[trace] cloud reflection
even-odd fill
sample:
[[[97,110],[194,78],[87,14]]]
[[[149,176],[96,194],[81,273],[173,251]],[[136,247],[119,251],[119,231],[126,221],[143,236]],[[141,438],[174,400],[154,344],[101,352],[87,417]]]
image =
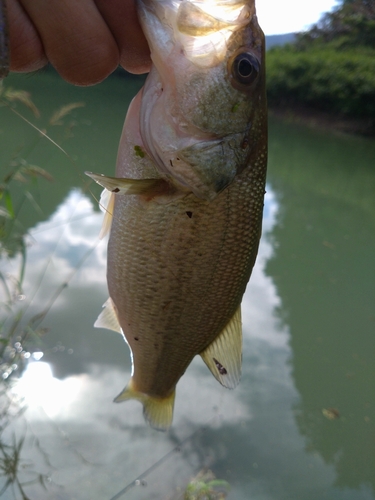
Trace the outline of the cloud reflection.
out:
[[[74,282],[74,287],[105,286],[106,244],[98,239],[103,214],[95,212],[92,201],[78,189],[74,189],[48,220],[40,223],[30,230],[26,238],[26,264],[25,274],[22,285],[24,292],[23,300],[34,310],[42,310],[46,305],[53,294],[62,284]],[[2,262],[8,275],[17,278],[21,264],[21,256]],[[61,297],[56,307],[64,307],[65,300]]]
[[[36,362],[30,362],[15,388],[16,394],[24,400],[28,408],[28,419],[34,420],[33,415],[35,408],[42,407],[44,412],[49,418],[54,419],[60,415],[64,414],[66,409],[76,401],[82,391],[82,386],[84,382],[81,377],[72,377],[62,380],[57,379],[53,375],[51,365],[45,362],[40,361]]]
[[[116,492],[171,449],[171,444],[201,429],[206,431],[192,438],[180,455],[160,466],[156,473],[147,478],[150,486],[144,493],[145,498],[152,491],[158,499],[170,495],[172,486],[185,483],[194,471],[207,464],[214,464],[219,473],[233,482],[236,500],[248,499],[251,491],[261,491],[265,498],[279,500],[291,492],[291,497],[303,498],[298,478],[304,475],[313,479],[304,483],[318,495],[334,481],[334,467],[323,464],[320,458],[305,454],[305,439],[299,434],[292,409],[299,396],[291,376],[289,362],[291,354],[288,328],[279,324],[275,311],[281,304],[272,278],[265,275],[264,268],[273,253],[272,242],[267,236],[276,222],[278,204],[272,192],[268,189],[264,214],[263,233],[257,262],[243,302],[244,345],[242,381],[236,390],[228,391],[217,383],[198,356],[178,383],[173,427],[168,434],[156,433],[143,422],[141,405],[135,401],[117,405],[111,401],[125,386],[130,376],[130,367],[103,361],[103,350],[95,351],[95,338],[102,338],[106,350],[113,349],[111,357],[117,356],[120,344],[123,358],[128,358],[127,347],[116,334],[93,330],[90,311],[90,338],[83,338],[77,318],[73,325],[76,357],[85,360],[85,373],[68,373],[62,380],[53,375],[54,366],[41,361],[30,364],[16,390],[25,397],[29,408],[25,417],[43,444],[43,448],[59,466],[53,476],[64,488],[67,498],[87,499],[87,491],[82,491],[81,484],[85,482],[90,485],[90,494],[98,490],[98,498],[108,498],[108,491]],[[90,300],[96,289],[105,288],[105,245],[94,246],[103,216],[95,212],[89,199],[78,191],[73,191],[48,222],[39,224],[32,232],[33,244],[27,249],[34,265],[26,273],[25,291],[46,267],[45,248],[49,253],[48,273],[45,277],[45,286],[56,286],[72,272],[77,272],[70,283],[68,297],[77,297],[76,291],[89,290],[84,299]],[[71,312],[62,302],[57,306],[61,313],[56,328],[69,324]],[[292,485],[280,484],[286,456]],[[80,261],[88,251],[91,256],[80,266]],[[81,309],[73,300],[71,307]],[[92,463],[101,463],[100,471]],[[64,436],[64,445],[57,438]],[[229,466],[232,475],[226,475]]]
[[[79,190],[73,190],[48,221],[40,223],[30,231],[28,254],[28,261],[33,263],[26,270],[24,285],[25,291],[32,289],[43,275],[43,281],[37,294],[33,298],[33,310],[43,306],[47,295],[64,281],[70,278],[69,291],[65,300],[60,300],[54,308],[65,310],[68,297],[75,295],[74,289],[88,288],[92,296],[94,287],[105,288],[106,244],[98,244],[98,237],[103,215],[94,211],[92,201]],[[64,413],[67,417],[69,405],[75,405],[78,400],[85,401],[85,407],[89,399],[93,405],[101,400],[100,394],[105,394],[106,403],[112,407],[110,401],[125,385],[130,375],[127,371],[113,370],[108,366],[99,368],[100,364],[92,362],[85,367],[90,375],[83,383],[81,376],[67,376],[63,381],[52,377],[51,367],[45,363],[33,363],[25,373],[22,387],[29,387],[28,404],[42,405],[48,415],[56,417],[64,407]],[[265,264],[272,254],[272,246],[266,235],[275,223],[278,206],[273,192],[267,188],[263,225],[263,236],[256,265],[243,301],[244,347],[244,362],[246,366],[248,343],[255,338],[265,341],[270,347],[288,349],[288,332],[279,329],[273,312],[280,304],[273,281],[263,273]],[[240,401],[235,391],[223,391],[198,357],[193,363],[178,385],[175,422],[190,420],[200,426],[214,416],[216,407],[221,407],[220,415],[228,421],[251,418],[249,408]],[[191,400],[193,396],[199,412],[191,412]],[[111,374],[111,385],[105,382],[103,372]],[[39,373],[46,384],[37,383],[35,378]],[[132,403],[127,403],[126,410],[120,412],[129,415]],[[59,392],[61,396],[61,405],[52,395]],[[31,386],[38,387],[39,397],[31,390]],[[140,406],[135,402],[135,413],[140,415]],[[128,356],[126,344],[123,345],[124,356]],[[80,266],[83,257],[88,254],[89,258]],[[79,349],[75,347],[76,356],[80,356]],[[114,334],[97,332],[102,336]],[[204,386],[200,385],[203,376],[205,380]],[[40,393],[45,393],[46,397],[41,399]],[[73,385],[75,390],[69,391]]]

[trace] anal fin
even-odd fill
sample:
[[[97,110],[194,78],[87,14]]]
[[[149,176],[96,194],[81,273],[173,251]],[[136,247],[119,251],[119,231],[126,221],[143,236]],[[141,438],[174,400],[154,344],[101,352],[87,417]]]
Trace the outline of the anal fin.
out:
[[[233,390],[239,382],[241,375],[242,353],[242,334],[241,311],[241,306],[239,306],[234,315],[220,334],[200,355],[216,379],[225,387]]]

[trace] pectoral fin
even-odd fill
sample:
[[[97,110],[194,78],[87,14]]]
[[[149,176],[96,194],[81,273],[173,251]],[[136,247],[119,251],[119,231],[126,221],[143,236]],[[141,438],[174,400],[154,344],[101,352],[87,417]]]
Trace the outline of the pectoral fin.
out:
[[[111,227],[113,215],[114,205],[114,197],[116,196],[105,188],[102,192],[100,199],[99,204],[100,209],[104,212],[104,217],[99,237],[101,239],[109,233]]]
[[[117,332],[122,334],[122,330],[118,320],[114,305],[112,299],[109,297],[107,301],[103,305],[103,309],[99,316],[94,324],[94,327],[101,328],[109,329]]]
[[[237,310],[229,322],[224,329],[219,335],[200,355],[216,379],[225,387],[233,390],[239,382],[241,374],[242,352],[242,334],[241,311],[241,305]]]
[[[143,415],[152,427],[158,430],[165,431],[171,426],[173,417],[173,411],[175,395],[175,390],[171,395],[166,398],[156,398],[137,391],[131,379],[128,385],[114,400],[116,403],[133,399],[140,401],[143,405]]]
[[[157,194],[162,190],[165,189],[165,185],[168,185],[165,180],[159,178],[157,179],[132,179],[109,177],[101,174],[97,174],[86,171],[85,174],[91,178],[97,183],[108,190],[113,193],[121,195],[128,194],[126,195],[135,194],[139,195],[142,194],[151,196]]]

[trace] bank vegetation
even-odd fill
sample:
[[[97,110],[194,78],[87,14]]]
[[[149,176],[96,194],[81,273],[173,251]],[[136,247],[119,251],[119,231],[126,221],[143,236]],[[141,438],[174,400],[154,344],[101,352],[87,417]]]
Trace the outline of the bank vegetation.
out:
[[[321,20],[308,31],[297,35],[295,43],[271,48],[267,54],[267,76],[268,98],[271,109],[300,109],[320,111],[338,119],[350,121],[363,132],[372,134],[375,129],[375,0],[344,0],[333,11],[324,15]]]

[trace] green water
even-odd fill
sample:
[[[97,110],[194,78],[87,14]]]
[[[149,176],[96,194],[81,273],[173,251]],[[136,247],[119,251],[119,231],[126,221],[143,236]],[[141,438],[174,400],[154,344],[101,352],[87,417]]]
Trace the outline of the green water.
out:
[[[46,490],[38,482],[24,487],[30,499],[109,500],[130,484],[125,494],[115,498],[177,500],[191,478],[204,468],[210,468],[217,478],[230,482],[229,500],[375,500],[375,141],[311,129],[270,117],[269,170],[263,233],[257,264],[243,301],[244,346],[242,383],[233,391],[225,390],[215,381],[199,358],[194,361],[178,384],[173,428],[165,434],[151,430],[143,421],[141,407],[137,401],[116,405],[111,402],[127,383],[131,369],[128,348],[119,335],[92,326],[107,297],[105,278],[106,242],[97,240],[102,217],[94,199],[101,192],[81,175],[84,170],[113,174],[118,142],[126,109],[142,79],[113,77],[100,86],[83,89],[71,87],[48,73],[29,77],[12,76],[5,84],[30,91],[43,116],[36,120],[20,106],[16,108],[60,142],[75,163],[5,107],[0,108],[0,178],[17,155],[48,170],[55,178],[52,183],[45,180],[12,187],[14,207],[19,215],[11,233],[26,237],[27,256],[20,307],[25,311],[25,321],[49,307],[41,326],[49,330],[33,348],[44,353],[40,361],[32,360],[12,391],[25,399],[26,413],[10,420],[1,437],[8,445],[14,432],[17,439],[25,438],[21,455],[27,466],[20,468],[19,477],[23,483],[42,474],[46,482]],[[48,119],[54,110],[70,102],[86,102],[65,118],[63,125],[48,128]],[[17,254],[1,261],[1,273],[17,277],[21,260]],[[14,498],[9,487],[3,497]],[[144,473],[135,486],[130,483]]]

